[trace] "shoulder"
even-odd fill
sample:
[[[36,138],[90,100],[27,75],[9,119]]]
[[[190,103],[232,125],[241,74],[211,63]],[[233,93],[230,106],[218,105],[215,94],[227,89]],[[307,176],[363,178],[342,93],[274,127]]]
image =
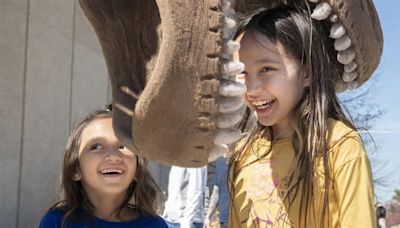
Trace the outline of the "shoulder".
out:
[[[356,130],[342,122],[334,119],[329,119],[328,124],[328,136],[327,136],[329,151],[331,159],[335,164],[334,166],[339,166],[356,159],[361,158],[365,158],[366,154],[363,142],[359,134]]]
[[[43,217],[40,223],[39,227],[42,228],[59,227],[61,223],[62,217],[62,215],[60,211],[53,209],[51,210],[49,210]]]
[[[64,217],[65,213],[62,209],[58,208],[56,209],[52,209],[47,212],[43,217],[40,224],[39,228],[52,228],[61,227]],[[95,221],[93,217],[91,215],[87,214],[85,210],[81,209],[76,209],[78,210],[73,211],[69,218],[65,222],[66,227],[85,227],[89,224],[91,224]]]
[[[143,214],[140,214],[139,216],[129,221],[115,222],[117,221],[108,221],[97,218],[96,218],[93,226],[89,226],[89,227],[106,227],[110,228],[114,227],[123,228],[135,227],[146,228],[168,228],[167,224],[166,223],[161,217],[157,216],[151,216]],[[84,226],[84,227],[88,227],[88,226]]]
[[[340,142],[344,141],[344,140],[353,138],[353,139],[357,140],[360,138],[358,132],[354,129],[351,127],[346,125],[344,122],[330,118],[328,121],[328,135],[327,137],[329,146],[334,146]]]
[[[234,145],[234,154],[239,154],[247,156],[251,151],[251,155],[253,152],[257,152],[257,156],[256,157],[264,153],[271,148],[271,146],[272,142],[266,137],[262,136],[247,136],[243,138],[240,141],[235,144]]]
[[[327,137],[328,145],[329,148],[340,147],[340,146],[353,144],[358,145],[363,145],[362,139],[357,131],[351,127],[340,121],[332,119],[328,119],[328,133]]]

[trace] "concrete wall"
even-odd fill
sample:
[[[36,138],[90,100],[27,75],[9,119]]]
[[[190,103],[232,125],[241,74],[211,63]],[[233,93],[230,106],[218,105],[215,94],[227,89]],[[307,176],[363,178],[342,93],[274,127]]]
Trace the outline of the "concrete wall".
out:
[[[0,0],[0,140],[0,228],[19,227],[35,227],[45,211],[55,200],[59,173],[64,148],[71,127],[88,112],[104,106],[110,99],[110,90],[105,63],[95,34],[76,0],[71,1],[59,0]],[[153,163],[152,168],[155,178],[165,191],[167,183],[168,167]]]
[[[0,70],[1,74],[0,87],[0,168],[1,174],[0,176],[0,227],[14,227],[16,223],[19,197],[19,184],[22,144],[24,98],[25,70],[26,61],[25,60],[28,1],[24,0],[10,0],[5,2],[1,0],[0,15]]]

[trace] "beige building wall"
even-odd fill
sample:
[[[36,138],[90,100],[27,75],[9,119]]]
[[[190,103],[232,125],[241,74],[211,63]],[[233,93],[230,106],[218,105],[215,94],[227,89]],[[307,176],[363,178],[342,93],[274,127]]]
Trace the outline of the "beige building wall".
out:
[[[105,64],[98,41],[93,30],[81,10],[78,1],[52,0],[0,0],[0,147],[0,228],[19,227],[36,227],[46,209],[55,201],[63,150],[71,127],[87,113],[103,106],[110,101],[110,92]],[[152,163],[155,178],[165,191],[167,183],[168,167]]]

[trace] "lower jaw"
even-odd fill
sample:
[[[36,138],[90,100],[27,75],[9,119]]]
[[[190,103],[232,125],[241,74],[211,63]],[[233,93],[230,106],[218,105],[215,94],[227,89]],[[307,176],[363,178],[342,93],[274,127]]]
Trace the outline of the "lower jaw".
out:
[[[261,110],[259,109],[255,109],[255,111],[258,117],[265,117],[269,116],[272,112],[273,104],[267,108]]]
[[[256,118],[259,124],[260,124],[267,127],[270,126],[274,125],[273,124],[271,121],[271,116],[272,110],[270,106],[269,108],[262,110],[257,109],[254,111],[256,115]]]
[[[103,178],[110,179],[115,179],[123,177],[122,176],[122,174],[118,174],[120,175],[102,175]]]

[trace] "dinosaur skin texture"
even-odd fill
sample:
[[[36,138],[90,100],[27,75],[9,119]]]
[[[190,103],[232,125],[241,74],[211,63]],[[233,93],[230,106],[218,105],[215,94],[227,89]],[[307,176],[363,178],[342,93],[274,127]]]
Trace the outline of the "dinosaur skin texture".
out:
[[[378,65],[382,51],[383,41],[380,25],[372,0],[293,0],[289,1],[269,0],[154,0],[80,0],[81,6],[96,32],[103,50],[107,65],[112,86],[113,106],[113,125],[118,138],[126,145],[140,155],[166,164],[190,167],[199,167],[223,154],[228,152],[228,145],[238,140],[241,132],[235,127],[241,119],[245,106],[241,95],[245,90],[243,85],[232,80],[233,76],[243,70],[243,64],[232,61],[232,53],[238,49],[237,43],[231,42],[235,30],[235,22],[239,16],[249,15],[262,8],[276,7],[280,4],[309,4],[313,18],[317,20],[326,20],[332,27],[331,38],[337,40],[338,59],[344,66],[342,79],[336,80],[337,91],[356,88],[369,78]]]

